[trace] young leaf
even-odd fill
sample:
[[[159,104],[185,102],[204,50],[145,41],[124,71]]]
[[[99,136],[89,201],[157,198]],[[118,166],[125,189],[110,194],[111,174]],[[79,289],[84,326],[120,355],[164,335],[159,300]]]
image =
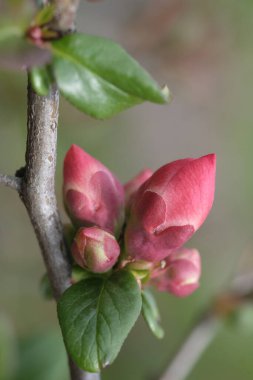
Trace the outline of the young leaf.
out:
[[[57,83],[61,92],[71,103],[82,111],[96,118],[104,119],[111,116],[125,109],[144,101],[149,101],[162,104],[168,102],[168,93],[163,91],[144,69],[123,49],[117,44],[105,38],[80,34],[74,34],[66,36],[59,40],[52,42],[53,64],[53,69]]]
[[[77,265],[73,265],[72,269],[71,278],[72,282],[75,283],[88,278],[93,277],[94,277],[94,273],[92,273],[82,268]]]
[[[66,347],[68,351],[80,368],[92,372],[97,372],[114,361],[126,337],[136,321],[141,310],[141,294],[140,289],[133,275],[127,271],[117,272],[106,278],[100,277],[89,278],[81,281],[68,289],[61,298],[58,304],[58,316]]]
[[[42,66],[40,67],[33,67],[30,72],[30,78],[32,86],[34,90],[38,95],[45,96],[48,94],[51,84],[51,79],[46,67]]]
[[[142,313],[145,320],[152,333],[158,338],[160,339],[164,337],[164,332],[160,325],[159,326],[160,317],[158,308],[155,300],[152,294],[147,290],[146,290],[142,292]]]
[[[48,23],[53,19],[54,15],[55,6],[51,4],[49,4],[45,6],[36,14],[34,21],[35,25],[40,26],[44,25]]]

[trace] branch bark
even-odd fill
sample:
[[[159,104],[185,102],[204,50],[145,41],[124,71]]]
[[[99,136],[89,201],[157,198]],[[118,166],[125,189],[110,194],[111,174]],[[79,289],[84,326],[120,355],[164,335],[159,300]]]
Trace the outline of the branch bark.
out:
[[[83,374],[83,371],[77,367],[70,357],[69,358],[69,365],[71,377],[71,379],[86,380],[100,380],[100,374],[98,373],[85,373],[85,377]]]
[[[0,174],[0,182],[9,187],[17,190],[26,208],[39,243],[51,285],[53,290],[54,296],[57,301],[61,295],[70,285],[71,268],[68,259],[67,249],[64,240],[63,229],[58,211],[55,190],[55,176],[57,149],[57,134],[59,103],[59,94],[55,85],[47,96],[40,96],[35,93],[28,82],[27,130],[26,165],[23,178],[9,176]],[[72,29],[74,24],[74,17],[78,6],[79,0],[47,0],[55,5],[55,28],[64,31]],[[101,375],[87,373],[78,368],[69,356],[69,361],[70,375],[72,380],[99,380]]]
[[[2,184],[17,191],[18,192],[20,192],[21,186],[21,182],[22,182],[21,178],[15,177],[17,176],[13,176],[2,174],[0,174],[0,184]]]
[[[70,284],[70,268],[67,257],[67,253],[63,238],[63,232],[57,208],[54,179],[55,177],[56,157],[57,132],[59,97],[58,90],[54,87],[48,96],[42,97],[34,93],[29,83],[28,86],[28,126],[25,175],[22,183],[20,195],[26,207],[37,237],[47,270],[56,301]]]
[[[74,28],[74,23],[76,15],[80,0],[52,0],[51,2],[54,4],[56,9],[54,22],[54,26],[58,29],[62,31],[66,31],[71,30]]]
[[[55,86],[50,92],[48,96],[42,97],[36,94],[28,83],[28,126],[25,175],[21,183],[20,196],[25,205],[39,243],[49,278],[54,294],[56,301],[70,284],[70,265],[68,260],[67,251],[63,236],[63,230],[58,211],[55,193],[55,176],[57,145],[57,132],[58,116],[59,96],[58,91]],[[79,369],[69,357],[71,380],[99,380],[99,375],[95,374],[89,374]]]

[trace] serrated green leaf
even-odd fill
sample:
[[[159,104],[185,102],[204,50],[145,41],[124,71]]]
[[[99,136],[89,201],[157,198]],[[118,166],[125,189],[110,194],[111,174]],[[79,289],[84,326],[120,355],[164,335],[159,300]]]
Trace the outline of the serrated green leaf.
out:
[[[160,325],[159,323],[160,319],[160,316],[158,308],[155,300],[152,294],[148,290],[144,290],[142,293],[142,313],[145,320],[152,333],[158,338],[160,339],[164,337],[164,331]]]
[[[138,317],[141,310],[141,291],[134,277],[130,272],[122,271],[112,274],[110,277],[105,278],[101,277],[85,279],[69,288],[63,295],[58,304],[58,316],[66,347],[68,351],[80,368],[90,372],[97,372],[114,361],[123,343]]]
[[[82,111],[96,118],[104,119],[132,106],[143,102],[144,101],[149,101],[161,104],[166,103],[168,99],[168,91],[164,92],[144,69],[123,49],[117,44],[105,38],[81,34],[71,34],[59,40],[52,42],[53,64],[53,69],[57,83],[61,92],[71,103]]]
[[[54,12],[55,8],[54,5],[50,4],[49,4],[45,6],[36,14],[34,21],[35,25],[39,26],[44,25],[51,21],[52,20],[54,16]]]
[[[51,84],[51,80],[50,76],[46,67],[42,66],[40,67],[33,67],[30,72],[30,78],[32,86],[34,90],[38,95],[45,96],[48,94]]]

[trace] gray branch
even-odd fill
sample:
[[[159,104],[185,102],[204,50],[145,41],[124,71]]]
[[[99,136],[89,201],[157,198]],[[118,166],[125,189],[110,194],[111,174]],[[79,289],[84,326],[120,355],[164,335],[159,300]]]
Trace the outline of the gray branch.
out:
[[[54,22],[54,26],[58,29],[64,32],[64,31],[68,31],[73,29],[74,27],[74,23],[78,6],[79,6],[79,1],[81,0],[51,0],[51,1],[55,6],[56,9]]]
[[[41,250],[55,297],[57,301],[60,296],[70,284],[70,268],[67,257],[67,253],[63,239],[63,231],[57,208],[55,192],[55,183],[56,153],[57,133],[58,115],[59,97],[57,88],[53,88],[48,96],[42,97],[34,93],[30,85],[28,85],[28,126],[25,175],[22,184],[20,195],[26,207],[36,234]]]
[[[18,191],[22,200],[25,205],[40,246],[50,282],[53,290],[54,296],[57,301],[62,294],[70,285],[71,266],[68,260],[67,250],[64,240],[63,229],[58,210],[55,192],[55,176],[57,149],[57,133],[59,105],[59,94],[55,85],[47,96],[40,96],[35,93],[28,82],[27,130],[26,163],[24,175],[21,179],[1,175],[0,181]],[[60,30],[65,31],[73,28],[74,18],[79,1],[75,0],[49,0],[48,3],[55,3],[55,15],[54,26]],[[101,375],[87,373],[77,367],[69,356],[69,361],[70,375],[72,380],[99,380]]]
[[[15,177],[17,176],[13,176],[2,174],[0,174],[0,184],[2,184],[17,191],[18,192],[20,192],[21,186],[21,178]]]
[[[69,365],[71,377],[71,379],[86,380],[100,380],[100,374],[98,373],[85,373],[85,376],[83,375],[83,371],[78,368],[71,358],[69,358]]]
[[[54,294],[56,301],[70,284],[70,267],[63,235],[63,230],[57,207],[57,203],[55,193],[55,176],[57,145],[57,134],[59,95],[57,88],[53,87],[48,96],[40,96],[36,94],[28,83],[28,126],[25,175],[21,183],[20,196],[25,205],[39,243],[49,278]],[[87,373],[81,370],[69,358],[70,364],[71,380],[99,380],[99,375]]]
[[[192,330],[174,357],[168,368],[163,375],[160,380],[182,380],[186,379],[191,372],[202,355],[208,347],[218,333],[221,322],[218,318],[211,314],[201,320]]]
[[[199,321],[192,329],[176,353],[160,380],[185,380],[189,375],[205,351],[209,346],[216,336],[225,318],[232,312],[246,302],[252,303],[253,297],[253,273],[236,276],[233,280],[229,290],[223,294],[219,295],[209,310],[204,313],[202,318]]]

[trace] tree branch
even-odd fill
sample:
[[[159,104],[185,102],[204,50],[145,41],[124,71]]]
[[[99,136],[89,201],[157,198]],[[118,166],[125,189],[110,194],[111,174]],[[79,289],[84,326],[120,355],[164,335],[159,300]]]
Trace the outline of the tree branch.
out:
[[[225,318],[246,302],[252,302],[253,296],[253,273],[250,274],[237,276],[233,281],[229,291],[217,297],[216,298],[208,311],[204,312],[202,317],[190,332],[177,352],[166,370],[160,380],[185,380],[189,375],[205,351],[216,336]]]
[[[54,26],[58,29],[62,31],[66,31],[71,30],[74,28],[74,23],[76,15],[80,0],[52,0],[51,2],[54,4],[56,9],[54,22]]]
[[[39,243],[55,299],[58,300],[61,295],[70,285],[71,268],[68,259],[67,251],[64,239],[63,230],[57,206],[55,191],[55,177],[57,146],[57,130],[58,122],[59,94],[55,85],[47,96],[40,96],[35,93],[28,82],[27,132],[26,161],[25,173],[21,184],[19,193],[22,200],[25,205]],[[55,27],[64,31],[72,28],[79,0],[68,0],[61,1],[59,0],[51,1],[51,3],[55,3]],[[69,356],[69,364],[71,380],[99,380],[101,375],[87,373],[78,368]]]
[[[182,380],[186,379],[204,352],[208,347],[215,337],[220,328],[221,322],[218,318],[211,314],[208,314],[194,327],[172,360],[168,368],[163,375],[160,380]]]
[[[85,377],[84,377],[82,369],[81,371],[72,360],[69,356],[69,365],[71,377],[71,379],[86,380],[100,380],[100,374],[98,373],[85,373]]]
[[[2,184],[17,191],[18,192],[20,192],[21,186],[21,182],[22,182],[21,178],[15,177],[17,176],[13,176],[2,174],[0,174],[0,184]]]
[[[28,128],[26,158],[26,168],[24,178],[21,184],[20,195],[25,205],[39,243],[56,301],[70,284],[70,266],[67,255],[67,250],[64,242],[62,225],[60,219],[57,207],[55,192],[55,178],[57,139],[58,109],[59,103],[59,96],[58,91],[54,86],[48,96],[39,96],[32,89],[30,84],[28,84]],[[100,375],[94,374],[89,374],[81,370],[70,360],[70,364],[71,380],[98,380]]]
[[[26,158],[26,168],[21,190],[21,197],[26,207],[36,234],[42,253],[56,301],[70,284],[70,268],[67,257],[67,253],[63,239],[63,232],[57,208],[54,180],[55,176],[58,113],[59,97],[57,88],[53,88],[48,96],[42,97],[34,93],[29,83],[28,88],[28,128]]]

